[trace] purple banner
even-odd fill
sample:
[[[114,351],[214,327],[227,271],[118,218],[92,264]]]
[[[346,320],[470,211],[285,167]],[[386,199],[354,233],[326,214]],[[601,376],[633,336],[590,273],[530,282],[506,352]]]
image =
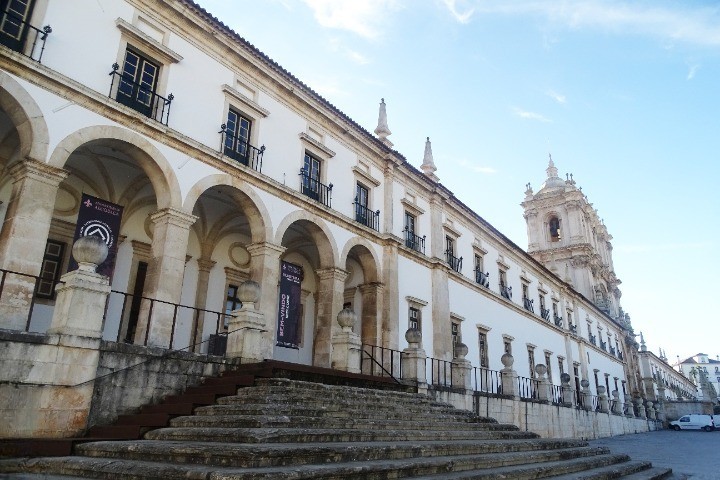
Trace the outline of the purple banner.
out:
[[[96,197],[83,193],[75,232],[74,241],[83,236],[95,235],[103,239],[108,247],[108,255],[105,261],[97,267],[97,272],[112,279],[117,251],[117,240],[120,230],[123,207]],[[77,270],[77,263],[71,255],[68,271]]]
[[[303,270],[301,266],[282,261],[281,266],[280,291],[278,316],[277,335],[277,345],[288,348],[298,348],[300,335],[301,296],[301,284],[303,277]]]

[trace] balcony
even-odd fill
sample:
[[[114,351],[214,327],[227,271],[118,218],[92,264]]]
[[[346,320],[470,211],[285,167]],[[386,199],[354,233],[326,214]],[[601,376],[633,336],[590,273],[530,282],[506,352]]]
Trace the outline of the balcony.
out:
[[[127,106],[139,112],[147,117],[155,120],[165,125],[168,124],[171,103],[174,98],[173,94],[169,94],[167,98],[161,96],[154,90],[133,81],[131,76],[119,72],[119,65],[115,62],[112,66],[112,70],[109,75],[112,77],[109,96],[112,99],[113,92],[116,91],[115,98],[117,102]]]
[[[13,2],[2,2],[6,4],[6,8],[0,14],[0,44],[1,44],[40,63],[44,52],[46,40],[48,36],[52,31],[51,27],[47,25],[40,29],[28,23],[21,15],[17,15],[13,8]]]
[[[562,317],[555,314],[554,316],[553,314],[554,324],[559,327],[563,327],[564,322]]]
[[[600,340],[600,348],[605,351],[607,351],[607,343]]]
[[[326,185],[322,184],[319,180],[310,176],[303,167],[300,169],[301,183],[301,192],[305,195],[330,208],[331,208],[331,197],[333,185],[332,184]]]
[[[379,231],[379,219],[380,211],[378,210],[374,212],[366,206],[359,203],[357,197],[356,198],[354,203],[355,211],[355,217],[356,221],[364,225],[377,231]]]
[[[624,356],[622,352],[620,351],[618,351],[617,356],[620,360],[624,360]]]
[[[479,268],[475,268],[475,277],[476,283],[477,283],[485,287],[485,288],[489,288],[489,272],[487,272],[483,273]]]
[[[529,311],[534,313],[534,300],[532,300],[524,296],[523,300],[523,304],[525,309]]]
[[[501,296],[509,300],[513,299],[512,298],[512,288],[511,286],[507,286],[503,283],[501,281],[500,286],[500,292]]]
[[[462,257],[455,257],[452,252],[446,250],[445,254],[446,256],[446,260],[448,264],[455,272],[460,273],[462,268]]]
[[[597,337],[593,335],[590,333],[588,333],[588,339],[591,344],[596,346],[597,344]]]
[[[425,242],[426,236],[421,237],[414,234],[414,232],[410,231],[406,225],[404,230],[405,234],[405,246],[414,250],[424,255],[425,253]]]
[[[572,333],[577,334],[577,325],[573,324],[570,324],[569,327],[569,329]]]
[[[541,317],[547,321],[550,321],[550,310],[545,308],[541,306]]]
[[[610,346],[609,349],[609,353],[612,355],[616,355],[616,349],[614,347]]]
[[[259,172],[262,170],[262,160],[265,149],[264,145],[259,148],[252,146],[249,142],[235,136],[231,131],[227,129],[226,125],[222,123],[220,132],[223,149],[223,154],[232,159]]]

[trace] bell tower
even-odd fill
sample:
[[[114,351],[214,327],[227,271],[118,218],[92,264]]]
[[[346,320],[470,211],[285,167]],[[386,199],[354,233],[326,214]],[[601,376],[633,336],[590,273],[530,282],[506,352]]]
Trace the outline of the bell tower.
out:
[[[613,318],[624,318],[620,304],[621,293],[618,287],[621,282],[615,275],[612,259],[612,237],[590,202],[569,173],[564,181],[559,175],[551,156],[546,170],[547,178],[536,194],[528,183],[526,187],[525,198],[522,204],[527,225],[528,241],[528,254],[569,284]]]

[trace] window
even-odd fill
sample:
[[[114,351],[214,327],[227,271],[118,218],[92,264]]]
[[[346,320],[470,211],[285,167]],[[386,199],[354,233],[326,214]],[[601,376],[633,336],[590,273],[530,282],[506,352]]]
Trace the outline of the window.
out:
[[[500,293],[504,298],[508,299],[512,299],[512,287],[507,285],[506,271],[502,268],[500,268],[498,274],[499,272],[499,283]]]
[[[479,347],[479,353],[480,367],[488,368],[489,367],[487,347],[487,333],[483,331],[479,331],[478,337]]]
[[[462,258],[457,258],[455,255],[455,238],[448,235],[446,235],[446,250],[445,252],[448,265],[455,271],[459,273],[462,267]]]
[[[549,315],[549,311],[546,307],[545,294],[546,293],[540,290],[539,291],[539,296],[540,314],[542,318],[549,321],[550,320]]]
[[[489,273],[484,271],[484,256],[475,252],[474,257],[474,265],[475,279],[477,283],[489,289]]]
[[[355,207],[355,215],[356,221],[375,230],[379,230],[379,212],[374,212],[369,209],[369,189],[359,182],[356,184]]]
[[[239,287],[236,285],[229,284],[227,288],[226,296],[225,313],[225,318],[224,325],[227,329],[229,322],[229,318],[232,314],[232,312],[242,307],[242,303],[240,301],[237,297]]]
[[[65,244],[57,241],[48,240],[46,244],[45,254],[44,254],[36,295],[40,298],[52,299],[55,295],[55,288],[60,277],[63,256],[65,248]]]
[[[227,120],[225,126],[224,154],[236,160],[245,165],[249,165],[250,136],[252,123],[250,119],[231,109],[228,112]]]
[[[512,354],[512,344],[510,340],[508,339],[504,339],[504,352],[510,354]]]
[[[545,364],[547,367],[547,374],[549,382],[552,383],[552,377],[551,358],[551,352],[545,352]]]
[[[25,40],[28,32],[28,22],[32,13],[34,1],[30,0],[4,0],[0,2],[1,13],[0,14],[0,43],[7,46],[13,50],[20,51],[24,49]]]
[[[405,234],[405,245],[410,248],[420,253],[425,253],[425,237],[421,237],[416,234],[416,216],[405,210],[404,230]]]
[[[527,348],[528,354],[528,358],[530,373],[530,377],[533,378],[536,376],[535,368],[534,347],[532,346],[528,346]]]
[[[120,76],[116,99],[120,103],[130,107],[146,116],[154,118],[157,101],[156,98],[156,90],[159,73],[159,66],[136,52],[128,48],[126,51],[122,73]]]
[[[306,152],[304,158],[304,164],[302,176],[303,177],[302,192],[307,196],[316,200],[320,200],[321,182],[320,184],[321,174],[321,164],[320,160]]]
[[[558,357],[558,366],[560,374],[565,373],[564,368],[564,358],[560,357]]]
[[[522,284],[523,300],[523,305],[525,309],[531,312],[534,312],[534,300],[529,298],[529,286],[524,280]]]
[[[409,321],[408,325],[409,329],[414,329],[421,330],[421,313],[419,309],[413,307],[409,307]]]
[[[457,344],[461,342],[460,325],[459,323],[455,321],[451,321],[451,331],[452,341],[453,353],[454,355],[454,350]]]
[[[561,234],[560,221],[557,217],[553,216],[549,220],[548,224],[551,242],[557,242],[561,240]]]

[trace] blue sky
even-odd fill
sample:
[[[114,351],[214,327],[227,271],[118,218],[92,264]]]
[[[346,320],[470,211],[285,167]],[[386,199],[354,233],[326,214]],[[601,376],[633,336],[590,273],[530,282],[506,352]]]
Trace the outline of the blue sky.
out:
[[[701,352],[720,355],[720,315],[714,301],[720,290],[718,251],[720,206],[715,190],[720,181],[718,115],[720,108],[720,3],[706,1],[420,0],[200,0],[201,5],[368,130],[376,128],[379,98],[385,98],[394,147],[417,167],[422,163],[425,137],[430,137],[441,183],[524,249],[528,246],[521,204],[528,181],[536,190],[544,180],[549,152],[561,173],[571,172],[613,235],[615,271],[622,282],[622,305],[653,351],[663,348],[671,360]]]

